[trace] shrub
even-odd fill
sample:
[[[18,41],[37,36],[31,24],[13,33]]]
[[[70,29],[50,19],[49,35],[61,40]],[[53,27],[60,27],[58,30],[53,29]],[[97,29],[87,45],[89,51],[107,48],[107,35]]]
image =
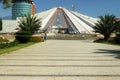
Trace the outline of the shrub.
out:
[[[27,31],[20,31],[16,32],[16,35],[31,35],[31,33]]]
[[[19,43],[15,42],[8,42],[10,43],[7,42],[5,43],[0,43],[0,49],[3,49],[12,47],[17,45]]]
[[[31,33],[26,31],[19,31],[17,32],[16,33],[16,37],[15,35],[16,40],[20,43],[26,43],[30,40],[31,36]]]
[[[1,37],[0,37],[0,42],[7,42],[10,41],[5,38]]]
[[[44,42],[44,39],[40,36],[32,36],[30,40],[30,42]]]
[[[115,41],[116,43],[120,44],[120,34],[116,34]]]
[[[21,43],[27,43],[29,40],[31,36],[32,35],[17,35],[15,36],[18,42]]]

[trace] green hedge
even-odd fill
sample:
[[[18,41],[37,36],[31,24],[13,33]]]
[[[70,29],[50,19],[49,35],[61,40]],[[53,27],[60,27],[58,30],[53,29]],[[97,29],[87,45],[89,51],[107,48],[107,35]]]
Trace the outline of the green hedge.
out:
[[[1,41],[0,45],[0,49],[3,49],[12,47],[17,45],[19,43],[15,42],[6,42],[2,43]]]
[[[120,34],[116,34],[115,41],[117,44],[120,44]]]
[[[1,37],[0,37],[0,42],[7,42],[10,41],[5,38]]]
[[[44,39],[40,36],[33,36],[30,38],[30,42],[44,42]]]
[[[19,31],[17,32],[16,33],[16,37],[15,35],[16,40],[20,43],[25,43],[29,42],[29,41],[31,37],[32,36],[30,32],[24,31]]]
[[[31,33],[27,31],[20,31],[16,32],[16,35],[31,35]]]
[[[31,37],[31,35],[16,35],[15,37],[18,42],[21,43],[25,43],[29,42],[29,41]]]

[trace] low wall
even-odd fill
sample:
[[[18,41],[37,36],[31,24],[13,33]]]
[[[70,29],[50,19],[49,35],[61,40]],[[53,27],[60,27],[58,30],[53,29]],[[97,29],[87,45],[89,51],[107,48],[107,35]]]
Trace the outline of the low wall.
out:
[[[16,32],[16,28],[18,28],[18,24],[17,20],[2,20],[3,25],[2,26],[2,31],[0,31],[0,33],[7,33]]]
[[[55,34],[57,35],[48,36],[48,39],[52,40],[50,39],[55,40],[81,40],[92,39],[96,39],[98,37],[94,34]]]

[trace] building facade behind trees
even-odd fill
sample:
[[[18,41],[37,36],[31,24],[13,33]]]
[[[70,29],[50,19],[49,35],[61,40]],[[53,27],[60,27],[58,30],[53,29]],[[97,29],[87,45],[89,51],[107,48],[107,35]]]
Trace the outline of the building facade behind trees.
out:
[[[32,0],[13,0],[12,4],[13,2],[12,9],[12,19],[14,19],[14,20],[18,17],[20,17],[24,15],[35,14],[36,11],[34,10],[36,10],[35,7],[35,6]]]

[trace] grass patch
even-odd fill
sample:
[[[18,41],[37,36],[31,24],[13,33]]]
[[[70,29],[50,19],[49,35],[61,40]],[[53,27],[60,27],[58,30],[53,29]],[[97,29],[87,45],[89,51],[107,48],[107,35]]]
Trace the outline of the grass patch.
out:
[[[35,42],[30,42],[26,43],[22,44],[22,43],[17,45],[10,48],[0,49],[0,55],[5,53],[9,53],[13,51],[15,51],[21,49],[25,47],[27,47],[31,45],[35,44]]]
[[[107,40],[100,39],[96,40],[93,42],[100,43],[112,45],[115,45],[120,46],[120,44],[118,42],[117,44],[115,40]]]
[[[107,41],[102,43],[112,45],[120,46],[120,44],[118,44],[114,42],[111,42]]]

